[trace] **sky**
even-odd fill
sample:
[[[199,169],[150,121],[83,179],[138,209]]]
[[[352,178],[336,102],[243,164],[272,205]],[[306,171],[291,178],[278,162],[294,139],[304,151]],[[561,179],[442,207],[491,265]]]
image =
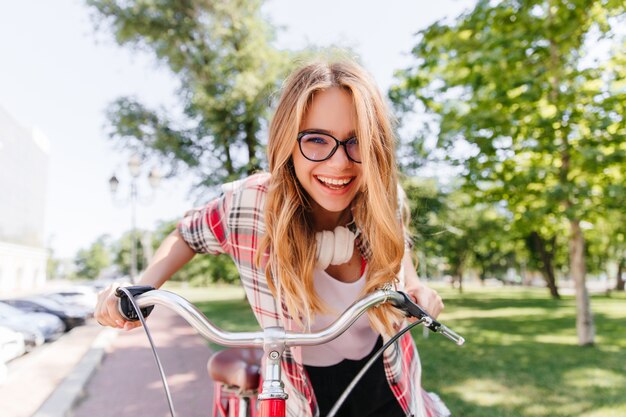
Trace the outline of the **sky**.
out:
[[[72,258],[80,248],[86,248],[99,236],[106,234],[116,238],[131,227],[129,176],[126,164],[130,155],[116,148],[107,136],[105,110],[110,103],[120,96],[133,96],[149,107],[176,108],[176,80],[149,55],[118,46],[106,28],[97,29],[84,2],[77,0],[21,0],[0,3],[0,104],[21,126],[42,130],[50,144],[47,203],[45,209],[45,245],[52,249],[55,257]],[[267,0],[263,10],[266,16],[279,28],[277,47],[297,50],[307,45],[352,47],[384,91],[392,84],[394,71],[406,67],[411,61],[409,53],[415,42],[415,33],[438,19],[455,17],[475,4],[475,0],[388,0],[384,2],[357,0],[318,0],[314,2],[287,0]],[[146,180],[150,167],[145,166],[137,184],[143,201],[137,206],[137,228],[150,229],[160,221],[179,218],[188,209],[202,202],[192,200],[188,192],[192,183],[189,178],[166,180],[153,193]],[[111,198],[108,180],[114,173],[120,181],[117,201]]]

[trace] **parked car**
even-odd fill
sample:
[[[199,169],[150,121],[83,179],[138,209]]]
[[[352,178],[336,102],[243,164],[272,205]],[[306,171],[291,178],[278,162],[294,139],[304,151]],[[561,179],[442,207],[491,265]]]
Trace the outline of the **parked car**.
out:
[[[93,314],[97,300],[97,294],[95,288],[84,286],[74,286],[67,288],[58,290],[51,292],[45,294],[45,297],[50,298],[65,304],[76,305],[81,306]]]
[[[5,326],[23,335],[25,347],[26,352],[30,352],[37,347],[42,345],[46,341],[43,335],[37,328],[29,327],[15,327]]]
[[[24,354],[26,352],[23,335],[6,327],[0,326],[0,362],[7,362]]]
[[[2,311],[8,309],[17,310],[12,307],[4,304],[3,305],[7,309],[0,307],[0,325],[21,333],[24,338],[25,347],[27,352],[28,352],[43,344],[45,340],[43,335],[36,325],[24,319],[25,314],[18,310],[13,314],[5,314],[7,313]]]
[[[1,301],[0,303],[0,324],[14,329],[23,328],[27,329],[32,328],[43,335],[43,341],[50,341],[55,340],[63,334],[65,330],[65,325],[60,318],[52,314],[46,313],[27,313]],[[27,339],[26,343],[28,348],[29,342]]]
[[[85,324],[86,320],[90,315],[85,309],[75,306],[65,305],[54,300],[40,296],[27,297],[15,299],[7,299],[2,301],[23,311],[28,312],[48,313],[53,314],[60,318],[66,326],[66,330],[68,331],[77,326]]]

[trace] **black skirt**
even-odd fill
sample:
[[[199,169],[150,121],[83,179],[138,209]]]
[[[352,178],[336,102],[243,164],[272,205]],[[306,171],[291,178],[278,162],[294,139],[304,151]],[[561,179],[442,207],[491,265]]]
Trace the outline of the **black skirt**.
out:
[[[340,417],[406,417],[397,400],[393,394],[386,378],[384,370],[383,356],[381,355],[354,388],[335,416]],[[338,398],[360,370],[382,345],[382,338],[379,337],[373,350],[367,356],[360,360],[352,360],[346,359],[335,365],[324,367],[305,365],[306,370],[311,381],[320,412],[320,417],[326,417]]]

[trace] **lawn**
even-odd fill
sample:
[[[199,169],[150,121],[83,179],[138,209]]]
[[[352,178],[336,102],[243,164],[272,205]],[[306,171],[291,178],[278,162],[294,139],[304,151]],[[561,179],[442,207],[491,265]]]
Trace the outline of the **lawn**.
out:
[[[482,417],[559,417],[563,416],[608,417],[626,416],[626,295],[613,293],[611,297],[593,295],[591,303],[596,329],[596,347],[578,347],[575,326],[575,299],[571,297],[555,300],[547,298],[547,290],[485,288],[474,288],[462,294],[446,289],[439,289],[446,301],[446,310],[440,319],[467,338],[467,344],[460,349],[442,338],[432,336],[425,340],[416,332],[416,339],[423,363],[423,378],[425,387],[441,394],[455,416]]]
[[[413,331],[422,360],[425,389],[439,393],[455,416],[470,417],[618,417],[626,416],[626,294],[614,293],[610,296],[593,296],[591,301],[596,325],[596,345],[592,347],[578,347],[575,326],[575,300],[567,296],[560,300],[548,299],[547,290],[512,288],[471,288],[462,293],[440,286],[447,307],[440,320],[467,339],[465,346],[459,347],[434,333],[425,338],[420,327]],[[240,290],[209,290],[199,295],[195,290],[181,293],[191,298],[207,316],[228,330],[251,330],[258,328]]]

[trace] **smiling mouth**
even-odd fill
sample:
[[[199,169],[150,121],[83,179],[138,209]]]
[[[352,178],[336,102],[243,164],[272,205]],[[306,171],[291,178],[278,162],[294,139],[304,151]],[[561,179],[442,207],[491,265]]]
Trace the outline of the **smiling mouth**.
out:
[[[355,177],[344,178],[338,179],[320,176],[314,177],[324,186],[332,190],[340,190],[346,187],[353,181]]]

